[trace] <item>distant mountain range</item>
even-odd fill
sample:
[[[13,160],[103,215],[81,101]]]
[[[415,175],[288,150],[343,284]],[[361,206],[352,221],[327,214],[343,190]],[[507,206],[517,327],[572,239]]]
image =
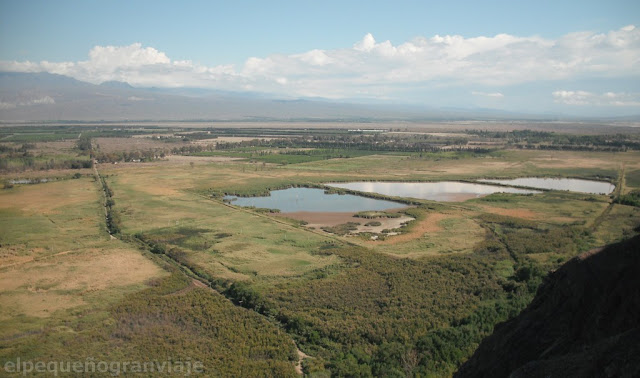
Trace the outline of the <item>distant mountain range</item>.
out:
[[[267,94],[250,92],[232,92],[198,88],[135,88],[127,83],[111,81],[96,85],[64,76],[46,73],[26,73],[0,72],[0,121],[82,121],[197,120],[243,121],[252,120],[277,120],[281,121],[302,120],[358,121],[375,120],[450,120],[487,119],[552,119],[558,117],[517,114],[488,109],[451,109],[404,105],[366,104],[333,101],[324,99],[284,98]]]

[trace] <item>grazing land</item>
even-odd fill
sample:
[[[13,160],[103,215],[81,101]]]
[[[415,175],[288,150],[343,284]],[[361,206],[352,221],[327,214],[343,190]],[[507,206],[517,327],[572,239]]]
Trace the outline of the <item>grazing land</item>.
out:
[[[636,128],[545,124],[335,124],[171,124],[131,125],[44,125],[0,126],[0,364],[18,357],[44,361],[98,359],[201,361],[207,375],[265,376],[449,376],[466,360],[497,323],[513,317],[529,303],[545,275],[579,253],[637,235],[640,222],[640,133]],[[361,181],[462,181],[520,177],[562,177],[605,181],[617,185],[613,193],[600,195],[550,190],[531,195],[499,193],[450,203],[369,193],[355,194],[402,202],[406,207],[387,212],[288,214],[269,209],[241,208],[225,201],[224,195],[259,196],[288,187],[312,187],[340,193],[355,192],[325,187],[326,183]]]

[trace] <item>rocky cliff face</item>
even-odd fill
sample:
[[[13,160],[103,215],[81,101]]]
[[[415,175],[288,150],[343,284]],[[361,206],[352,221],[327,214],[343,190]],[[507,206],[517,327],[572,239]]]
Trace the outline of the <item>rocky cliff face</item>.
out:
[[[483,340],[476,352],[456,373],[456,377],[640,377],[640,235],[632,239],[578,256],[547,277],[531,304],[517,317],[497,326],[492,335]]]

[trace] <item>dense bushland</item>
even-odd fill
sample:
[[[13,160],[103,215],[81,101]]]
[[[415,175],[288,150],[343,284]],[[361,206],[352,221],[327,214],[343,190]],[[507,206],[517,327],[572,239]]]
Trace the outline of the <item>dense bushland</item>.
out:
[[[632,206],[639,207],[640,207],[640,190],[637,190],[630,192],[627,194],[621,195],[615,199],[615,203]]]
[[[287,334],[255,313],[234,305],[227,299],[212,290],[195,287],[186,276],[176,271],[168,277],[152,282],[152,287],[127,296],[110,307],[103,313],[87,312],[77,320],[66,323],[67,332],[57,332],[47,329],[24,338],[14,348],[12,354],[21,356],[22,360],[45,361],[84,361],[89,358],[96,362],[101,361],[170,362],[193,366],[195,362],[202,362],[204,376],[235,376],[296,377],[294,365],[297,360],[296,348]],[[179,373],[174,376],[185,376]]]
[[[415,261],[381,255],[359,248],[336,248],[327,248],[324,253],[333,253],[350,262],[351,266],[338,274],[320,279],[300,279],[295,282],[281,283],[261,293],[253,291],[250,305],[284,323],[286,328],[309,353],[326,362],[324,368],[339,376],[361,375],[388,376],[450,372],[471,353],[483,337],[492,331],[494,324],[516,313],[530,300],[530,292],[523,287],[507,292],[500,284],[501,278],[496,273],[494,267],[500,260],[509,259],[505,252],[488,255],[477,254]],[[308,369],[321,369],[316,360]]]
[[[478,219],[487,229],[487,236],[471,254],[414,260],[392,257],[361,248],[329,243],[315,253],[339,256],[344,263],[339,267],[326,267],[289,280],[277,280],[269,284],[261,281],[231,282],[218,280],[188,258],[203,247],[189,244],[190,238],[207,230],[184,228],[138,236],[153,252],[166,255],[208,281],[236,304],[254,310],[284,328],[312,358],[305,361],[307,373],[326,371],[339,376],[402,376],[438,374],[449,374],[472,353],[482,338],[491,333],[494,325],[515,315],[528,304],[550,266],[529,258],[528,254],[550,252],[571,256],[585,248],[583,240],[589,234],[580,226],[552,227],[510,217],[486,215]]]

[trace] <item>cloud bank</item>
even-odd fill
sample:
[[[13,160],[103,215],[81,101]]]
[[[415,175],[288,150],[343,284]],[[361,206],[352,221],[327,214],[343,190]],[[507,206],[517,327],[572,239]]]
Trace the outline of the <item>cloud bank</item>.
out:
[[[572,91],[562,90],[553,92],[554,101],[560,103],[568,105],[587,106],[610,106],[623,107],[640,106],[640,93],[627,93],[621,92],[619,93],[609,92],[598,94],[586,91]]]
[[[303,53],[289,55],[275,54],[264,57],[251,57],[241,66],[228,65],[208,66],[188,61],[172,60],[164,52],[136,43],[126,46],[96,46],[90,50],[87,61],[59,62],[0,61],[0,70],[23,72],[47,72],[70,76],[80,80],[96,83],[115,80],[127,82],[135,86],[183,87],[198,87],[240,91],[251,90],[294,96],[322,97],[336,99],[345,98],[404,99],[421,88],[466,87],[474,96],[503,98],[501,87],[539,81],[579,80],[640,77],[640,30],[633,25],[605,33],[581,32],[571,33],[556,39],[546,39],[536,36],[522,37],[505,34],[467,38],[456,35],[418,37],[397,46],[388,41],[379,42],[369,33],[349,48],[329,50],[314,49]],[[564,90],[550,94],[556,103],[578,105],[594,104],[613,105],[617,103],[635,106],[638,101],[622,93],[607,93],[600,95],[585,92]],[[486,89],[477,92],[474,88]]]
[[[472,94],[476,96],[480,96],[484,97],[495,98],[500,99],[498,98],[503,98],[504,96],[502,93],[498,92],[492,92],[490,93],[477,91],[473,91]]]
[[[49,105],[55,104],[55,100],[49,96],[41,96],[39,97],[23,98],[15,102],[7,102],[0,100],[0,110],[5,110],[14,109],[19,106]]]

